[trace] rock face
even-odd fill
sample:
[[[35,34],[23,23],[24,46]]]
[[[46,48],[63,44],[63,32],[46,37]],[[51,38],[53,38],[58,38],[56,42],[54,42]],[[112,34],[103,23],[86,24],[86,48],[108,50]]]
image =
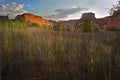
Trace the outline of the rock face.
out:
[[[7,16],[0,16],[0,19],[3,20],[9,20],[9,17]]]
[[[90,12],[91,13],[84,13],[81,18],[82,19],[75,20],[63,21],[59,21],[58,23],[60,23],[64,24],[66,26],[73,26],[77,24],[75,23],[80,23],[86,20],[89,20],[95,22],[98,26],[99,27],[106,27],[115,26],[119,26],[120,28],[120,14],[119,14],[115,16],[110,16],[103,18],[97,18],[99,19],[95,18],[95,14]],[[43,18],[40,16],[39,16],[32,14],[26,13],[22,15],[18,15],[15,19],[17,20],[21,20],[22,19],[26,21],[24,22],[28,22],[26,23],[31,24],[36,23],[40,25],[40,27],[47,27],[51,26],[55,23],[56,23],[58,22],[53,21],[51,20],[47,20]],[[7,16],[0,16],[0,19],[3,20],[9,20],[9,17]]]
[[[91,12],[90,13],[86,13],[82,14],[82,15],[81,19],[75,20],[63,21],[59,21],[59,23],[61,23],[65,25],[66,26],[73,26],[77,24],[78,23],[80,23],[86,20],[88,20],[96,22],[95,14]]]
[[[68,21],[59,21],[59,23],[64,24],[66,26],[74,26],[78,20],[70,20]]]
[[[112,26],[119,26],[120,28],[120,15],[116,15],[118,16],[111,16],[100,19],[97,19],[97,23],[101,26],[109,27]]]
[[[27,13],[26,13],[22,15],[19,15],[15,18],[18,20],[22,18],[29,24],[31,24],[36,23],[40,25],[40,27],[48,27],[52,24],[49,23],[51,22],[45,19],[40,16],[35,15]]]
[[[95,14],[93,13],[84,13],[82,16],[81,20],[95,20],[96,18],[95,19]]]
[[[95,22],[98,26],[99,27],[104,27],[102,26],[106,27],[115,26],[119,26],[120,28],[120,14],[116,16],[110,16],[103,18],[98,18],[98,20],[95,16],[95,14],[90,12],[91,13],[84,13],[81,18],[82,19],[76,20],[65,21],[59,22],[62,23],[66,26],[73,26],[77,23],[80,23],[86,20],[89,20]],[[72,23],[70,22],[72,21]]]

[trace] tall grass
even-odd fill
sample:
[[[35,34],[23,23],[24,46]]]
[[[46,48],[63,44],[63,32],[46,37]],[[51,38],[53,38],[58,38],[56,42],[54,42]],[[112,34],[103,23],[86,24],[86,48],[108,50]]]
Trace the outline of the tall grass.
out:
[[[12,28],[6,24],[5,27],[0,27],[0,74],[1,80],[119,80],[120,78],[120,64],[119,66],[120,58],[120,54],[119,45],[120,39],[118,38],[114,39],[114,41],[109,37],[104,36],[99,40],[97,39],[99,38],[94,36],[98,34],[92,34],[92,36],[88,34],[91,37],[81,36],[82,33],[70,32],[66,33],[62,32],[55,32],[53,31],[36,28]],[[104,43],[104,42],[108,42],[109,43]]]

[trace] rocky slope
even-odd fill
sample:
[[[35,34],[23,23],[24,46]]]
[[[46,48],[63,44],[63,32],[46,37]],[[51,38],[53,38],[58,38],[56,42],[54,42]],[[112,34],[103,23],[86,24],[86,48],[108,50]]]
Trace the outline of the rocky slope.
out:
[[[58,22],[64,24],[64,26],[74,26],[78,20],[76,19],[77,20],[72,20],[64,21],[60,21]]]
[[[28,24],[37,24],[41,26],[39,27],[49,27],[51,25],[50,21],[45,19],[40,16],[34,15],[35,14],[26,13],[22,15],[18,15],[15,19],[20,20],[21,18],[25,20]]]
[[[84,13],[82,16],[82,18],[78,20],[73,20],[65,21],[61,21],[58,23],[62,23],[66,26],[73,26],[77,23],[80,23],[86,20],[89,20],[94,22],[99,26],[100,26],[104,27],[102,26],[106,27],[115,26],[119,26],[120,28],[120,15],[114,16],[110,16],[103,18],[97,18],[99,19],[96,18],[94,13]]]
[[[106,27],[115,26],[119,26],[120,28],[120,14],[119,14],[115,16],[110,16],[103,18],[98,18],[98,20],[95,16],[95,14],[90,12],[91,13],[84,13],[81,18],[82,19],[75,20],[63,21],[59,21],[58,23],[60,23],[64,24],[66,26],[73,26],[77,24],[78,23],[80,23],[86,20],[89,20],[95,22],[98,26],[99,27]],[[58,22],[53,21],[51,20],[47,20],[41,17],[42,16],[33,15],[35,14],[26,13],[22,15],[18,15],[15,19],[17,20],[21,20],[21,19],[25,20],[28,24],[31,24],[36,23],[40,25],[40,27],[47,27],[51,26],[55,23],[56,23]],[[0,19],[4,20],[8,20],[10,19],[6,16],[0,16]]]
[[[9,17],[7,16],[0,16],[0,20],[9,20]]]
[[[101,26],[109,27],[112,26],[119,26],[120,28],[120,15],[116,15],[118,16],[111,16],[100,19],[97,19],[97,23]]]

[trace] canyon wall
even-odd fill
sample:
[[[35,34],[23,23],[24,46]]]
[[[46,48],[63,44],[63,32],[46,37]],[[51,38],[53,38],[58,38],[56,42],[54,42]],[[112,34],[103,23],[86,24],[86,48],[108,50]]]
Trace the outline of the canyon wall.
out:
[[[73,26],[77,24],[78,23],[80,23],[86,20],[89,20],[95,22],[98,26],[99,27],[104,27],[102,26],[106,27],[115,26],[120,26],[120,15],[114,16],[110,16],[103,18],[96,18],[94,13],[93,13],[89,12],[91,13],[86,13],[82,14],[82,15],[81,19],[76,20],[62,21],[58,22],[61,23],[62,23],[66,26]]]
[[[49,27],[51,25],[50,21],[45,19],[40,16],[39,16],[32,14],[26,13],[22,15],[18,15],[15,19],[19,20],[19,19],[23,18],[28,24],[32,24],[36,23],[37,24],[41,26],[39,27]]]

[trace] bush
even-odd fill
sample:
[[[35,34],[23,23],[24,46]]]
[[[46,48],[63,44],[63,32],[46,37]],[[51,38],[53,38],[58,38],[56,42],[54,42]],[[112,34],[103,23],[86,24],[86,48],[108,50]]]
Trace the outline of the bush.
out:
[[[57,23],[53,24],[53,30],[58,31],[63,31],[64,29],[64,25],[60,23]]]
[[[4,27],[17,28],[24,28],[28,27],[28,24],[26,22],[17,20],[0,20],[0,27]]]
[[[116,16],[120,14],[120,0],[118,0],[117,4],[113,5],[109,10],[109,14],[112,16]]]
[[[73,31],[74,30],[74,26],[67,26],[63,28],[65,29],[63,30],[68,31]]]
[[[84,22],[76,24],[75,29],[76,31],[83,32],[93,32],[97,30],[97,25],[94,23],[90,21],[86,20]]]
[[[26,22],[16,21],[10,21],[10,25],[9,26],[13,28],[24,28],[28,27],[28,24]],[[9,24],[9,23],[8,22],[8,24]]]
[[[71,31],[71,29],[72,28],[68,27],[67,26],[66,31]]]
[[[36,27],[41,27],[39,23],[35,22],[34,22],[30,25]]]
[[[120,32],[115,33],[117,34],[117,36],[114,41],[113,46],[111,57],[111,61],[112,63],[111,62],[112,70],[111,69],[112,72],[113,80],[118,80],[120,77],[119,78],[120,74],[120,67],[119,69],[120,65]]]
[[[111,27],[107,27],[106,30],[107,31],[120,31],[120,27],[116,26],[109,26]]]

